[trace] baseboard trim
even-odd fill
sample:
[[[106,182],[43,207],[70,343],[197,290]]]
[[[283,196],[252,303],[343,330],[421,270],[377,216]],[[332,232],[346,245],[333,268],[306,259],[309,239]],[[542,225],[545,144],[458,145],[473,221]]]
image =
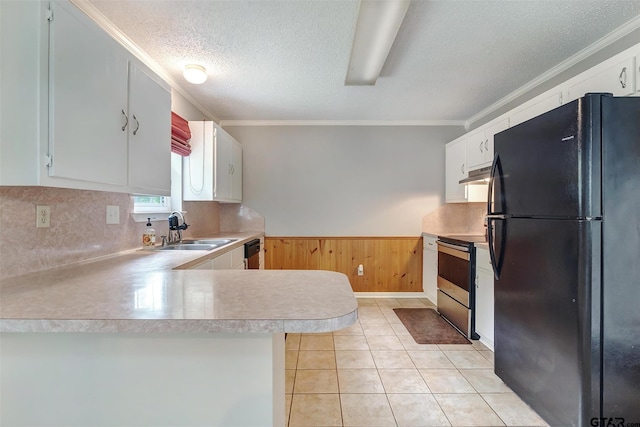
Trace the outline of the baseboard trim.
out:
[[[423,292],[354,292],[355,298],[424,298],[428,299],[427,294]]]

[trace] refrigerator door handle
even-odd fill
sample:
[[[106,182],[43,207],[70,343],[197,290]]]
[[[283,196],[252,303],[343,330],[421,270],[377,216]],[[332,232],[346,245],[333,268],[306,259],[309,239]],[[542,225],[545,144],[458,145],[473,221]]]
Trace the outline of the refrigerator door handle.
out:
[[[500,161],[500,156],[496,153],[491,164],[491,170],[489,173],[489,188],[487,192],[487,215],[500,215],[506,211],[506,207],[502,195],[498,194],[494,189],[496,185],[496,179],[500,180],[501,188],[504,186],[502,179],[502,165]],[[497,205],[499,201],[500,205],[500,213],[494,212],[492,204]],[[494,201],[494,194],[500,197],[496,197],[495,204]]]
[[[494,220],[496,220],[499,218],[492,217],[488,217],[487,220],[488,247],[489,251],[490,259],[495,279],[498,280],[499,278],[499,272],[497,262],[497,258],[495,254],[494,248],[493,227],[492,225]]]
[[[490,172],[490,176],[488,188],[487,211],[487,233],[490,259],[495,279],[498,280],[500,275],[499,273],[500,269],[495,251],[495,240],[493,234],[493,221],[498,220],[504,220],[507,216],[503,214],[495,214],[492,209],[493,198],[494,194],[495,179],[497,178],[501,179],[502,177],[499,155],[496,153],[493,160]],[[500,197],[502,213],[505,211],[504,201],[502,197]]]
[[[493,195],[496,175],[496,172],[498,168],[499,157],[498,154],[495,154],[491,167],[488,187],[487,208],[487,215],[491,215],[493,213],[492,208]]]

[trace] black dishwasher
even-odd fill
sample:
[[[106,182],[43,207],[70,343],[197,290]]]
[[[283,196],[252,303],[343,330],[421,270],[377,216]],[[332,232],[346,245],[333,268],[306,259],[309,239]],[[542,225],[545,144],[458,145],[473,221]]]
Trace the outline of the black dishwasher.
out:
[[[245,257],[245,261],[246,269],[259,269],[260,239],[255,239],[244,244]]]

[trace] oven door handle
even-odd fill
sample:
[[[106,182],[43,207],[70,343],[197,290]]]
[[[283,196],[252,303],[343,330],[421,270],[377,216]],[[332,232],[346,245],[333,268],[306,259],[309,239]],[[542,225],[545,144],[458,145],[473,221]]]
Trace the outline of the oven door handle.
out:
[[[446,247],[450,249],[456,250],[462,252],[469,252],[469,248],[465,246],[461,246],[448,243],[439,240],[435,243],[440,246]]]

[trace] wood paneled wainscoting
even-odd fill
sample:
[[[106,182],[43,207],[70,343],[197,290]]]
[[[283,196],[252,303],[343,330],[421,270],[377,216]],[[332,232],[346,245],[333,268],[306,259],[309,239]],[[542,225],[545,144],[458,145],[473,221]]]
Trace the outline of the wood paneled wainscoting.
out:
[[[354,292],[422,292],[422,237],[265,237],[265,269],[276,269],[329,270],[343,273],[348,276]],[[364,268],[364,274],[358,277],[358,267],[361,263]]]

